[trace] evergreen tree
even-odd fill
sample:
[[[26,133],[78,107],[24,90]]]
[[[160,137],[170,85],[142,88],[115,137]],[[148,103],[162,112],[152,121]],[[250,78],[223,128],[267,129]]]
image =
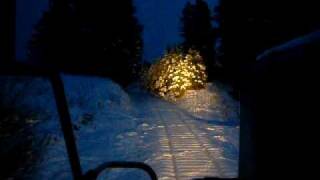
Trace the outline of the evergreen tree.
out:
[[[67,1],[59,0],[51,0],[49,3],[49,10],[43,14],[41,19],[36,26],[33,33],[31,41],[29,43],[29,51],[28,56],[29,60],[33,61],[37,63],[62,67],[72,63],[74,59],[72,56],[74,40],[75,40],[74,32],[76,29],[74,18],[70,6],[68,6]]]
[[[134,15],[135,11],[132,0],[112,1],[102,1],[94,0],[90,1],[84,0],[77,0],[69,2],[62,0],[52,0],[49,11],[45,13],[36,27],[30,46],[30,59],[52,65],[56,65],[63,69],[72,70],[79,70],[91,73],[110,77],[122,84],[125,85],[133,79],[137,73],[142,54],[142,40],[141,36],[142,28],[138,21]]]
[[[78,0],[76,7],[81,29],[81,34],[85,39],[85,43],[79,43],[82,45],[81,49],[87,53],[88,58],[94,57],[95,61],[95,66],[102,67],[102,71],[107,71],[115,79],[124,84],[125,84],[132,80],[136,74],[141,61],[142,53],[142,40],[141,36],[142,28],[138,21],[134,15],[135,11],[132,0],[112,1],[94,1]]]
[[[202,0],[197,0],[195,4],[188,2],[183,10],[183,14],[181,19],[182,23],[182,30],[181,34],[184,39],[183,46],[186,51],[191,48],[199,51],[203,57],[208,70],[209,78],[212,78],[214,62],[214,53],[215,35],[214,30],[211,23],[211,13],[207,3]]]

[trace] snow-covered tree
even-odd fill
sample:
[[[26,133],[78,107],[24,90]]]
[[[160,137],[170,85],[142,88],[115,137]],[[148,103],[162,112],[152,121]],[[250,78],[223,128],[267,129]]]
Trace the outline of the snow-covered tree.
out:
[[[180,97],[184,94],[186,90],[193,89],[200,89],[204,87],[207,79],[206,70],[203,60],[199,52],[194,50],[189,50],[188,53],[184,53],[179,50],[174,50],[164,55],[164,57],[159,60],[149,68],[147,82],[147,87],[154,93],[166,99],[171,100],[175,100]]]

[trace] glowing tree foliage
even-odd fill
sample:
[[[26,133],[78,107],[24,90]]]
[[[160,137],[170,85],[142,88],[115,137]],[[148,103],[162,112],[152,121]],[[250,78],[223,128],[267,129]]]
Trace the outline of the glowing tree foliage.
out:
[[[195,89],[200,89],[204,87],[207,79],[206,70],[203,60],[198,51],[193,50],[189,50],[188,53],[183,53],[179,51],[175,50],[168,53],[162,58],[150,67],[147,77],[147,87],[154,93],[168,100],[174,101],[185,93],[186,90]]]

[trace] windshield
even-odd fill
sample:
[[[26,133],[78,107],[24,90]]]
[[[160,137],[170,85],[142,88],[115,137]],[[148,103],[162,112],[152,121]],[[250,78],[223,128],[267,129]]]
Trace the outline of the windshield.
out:
[[[61,77],[66,103],[65,111],[61,112],[61,99],[57,97],[55,86],[49,77],[35,76],[1,76],[1,108],[1,147],[7,147],[1,155],[14,163],[3,176],[27,179],[72,179],[74,166],[70,166],[70,151],[68,154],[70,138],[65,132],[72,134],[82,175],[106,162],[141,162],[151,167],[159,179],[188,179],[208,177],[231,178],[238,178],[240,118],[239,88],[234,74],[229,62],[224,60],[223,44],[224,40],[220,32],[220,18],[211,18],[218,15],[219,0],[173,1],[169,0],[161,1],[152,0],[96,1],[79,0],[73,1],[51,0],[41,2],[16,0],[16,62],[54,71]],[[136,169],[118,168],[102,172],[98,179],[151,179],[146,172]],[[64,123],[69,121],[60,114],[70,115],[70,129],[66,130]],[[23,164],[19,157],[14,157],[16,153],[23,155]]]

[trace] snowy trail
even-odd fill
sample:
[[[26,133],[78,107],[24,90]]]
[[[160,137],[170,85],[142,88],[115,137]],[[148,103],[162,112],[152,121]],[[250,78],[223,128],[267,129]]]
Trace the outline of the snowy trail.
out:
[[[215,84],[205,89],[191,92],[177,104],[170,103],[154,96],[137,86],[133,86],[125,92],[121,87],[109,80],[98,78],[94,79],[83,77],[67,77],[65,79],[65,87],[73,123],[76,140],[83,172],[93,169],[102,163],[113,161],[131,161],[144,162],[153,168],[160,179],[181,180],[208,176],[230,178],[237,177],[238,168],[239,134],[238,103],[228,96],[226,89]],[[49,84],[38,80],[33,83],[38,86],[38,90],[28,94],[24,102],[36,112],[40,113],[38,119],[42,119],[34,130],[36,137],[34,145],[37,160],[31,161],[21,173],[22,179],[62,179],[72,179],[69,163],[64,141],[57,116],[53,97],[48,92],[50,88]],[[135,180],[150,179],[147,175],[141,171],[124,169],[117,169],[111,171],[107,171],[98,179],[131,179]],[[47,107],[43,109],[39,107]]]
[[[142,118],[144,122],[155,128],[154,128],[152,133],[155,139],[154,148],[154,155],[146,162],[154,168],[160,180],[161,179],[175,179],[179,180],[190,179],[200,177],[237,177],[237,154],[231,158],[227,158],[224,154],[225,148],[221,142],[226,142],[228,137],[225,127],[211,125],[206,122],[201,122],[182,111],[174,105],[163,101],[157,98],[148,96],[142,96],[145,98],[136,101],[138,107],[143,108],[143,112],[149,112],[153,115],[147,114],[139,118]],[[237,144],[233,144],[231,139],[229,143],[234,154],[238,152],[238,148]],[[231,129],[236,127],[227,127]]]
[[[159,131],[160,152],[163,153],[164,157],[169,157],[172,161],[172,166],[165,164],[168,160],[167,158],[161,159],[160,162],[164,161],[165,167],[160,169],[159,176],[163,178],[167,177],[171,179],[190,179],[196,177],[202,177],[215,175],[220,177],[224,177],[225,175],[222,170],[219,162],[215,158],[216,155],[212,154],[209,149],[211,145],[206,137],[206,133],[202,133],[194,127],[191,126],[193,122],[186,122],[173,111],[168,115],[175,118],[171,119],[163,118],[160,112],[158,112],[160,121],[163,125],[163,130]],[[173,172],[169,167],[173,168],[174,176],[165,176],[169,172]],[[200,134],[198,135],[196,133]]]

